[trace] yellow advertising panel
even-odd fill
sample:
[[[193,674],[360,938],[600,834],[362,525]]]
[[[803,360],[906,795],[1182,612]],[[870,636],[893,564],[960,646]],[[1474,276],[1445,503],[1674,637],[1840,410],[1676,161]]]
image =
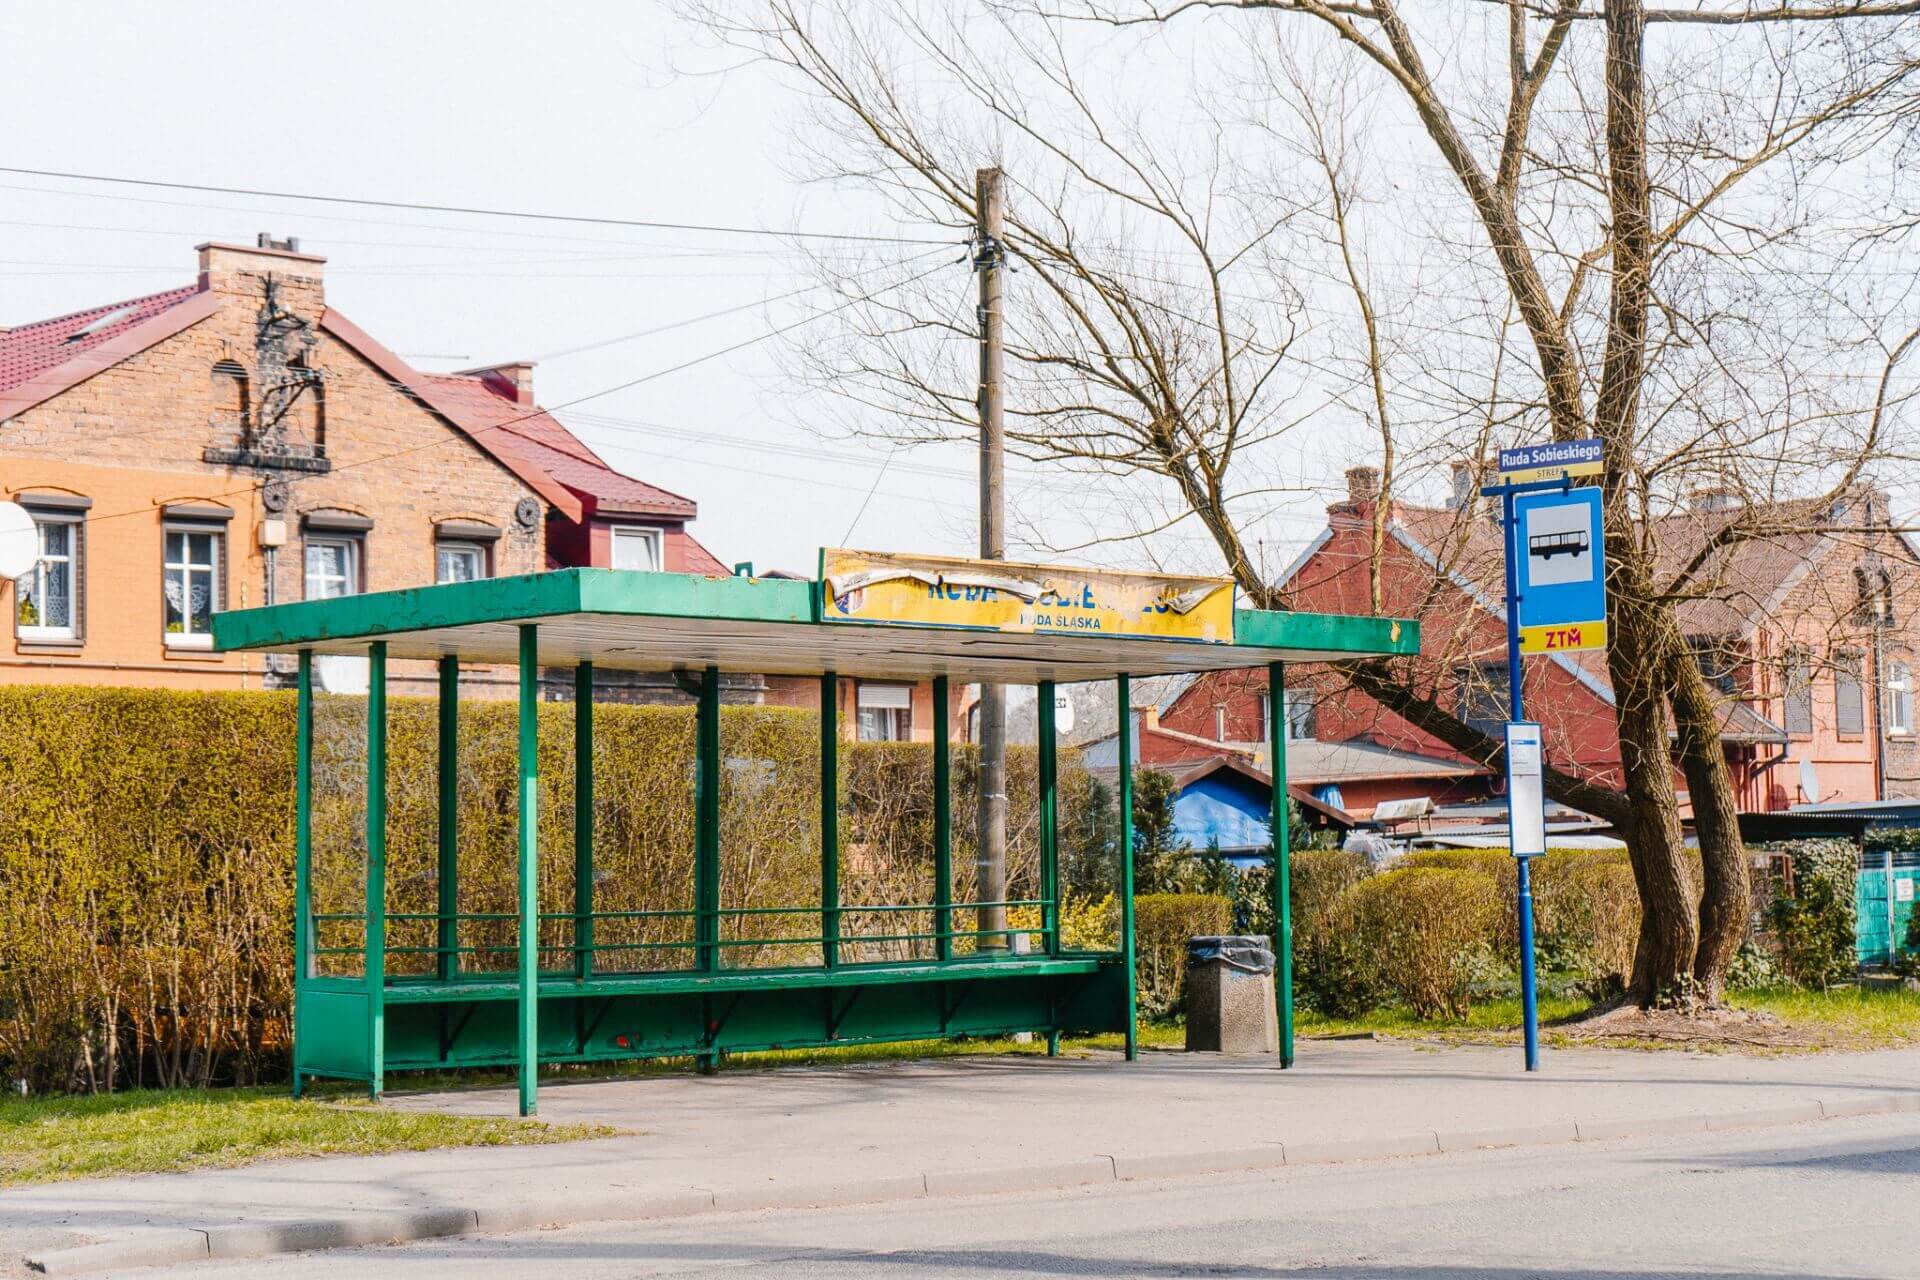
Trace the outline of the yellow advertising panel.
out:
[[[1155,638],[1226,644],[1233,641],[1234,585],[1230,578],[1153,575],[1084,568],[832,549],[824,549],[821,563],[822,621],[891,625],[935,626],[1008,632]]]
[[[1606,621],[1587,621],[1583,622],[1520,627],[1519,632],[1521,653],[1546,653],[1607,648],[1608,629]]]

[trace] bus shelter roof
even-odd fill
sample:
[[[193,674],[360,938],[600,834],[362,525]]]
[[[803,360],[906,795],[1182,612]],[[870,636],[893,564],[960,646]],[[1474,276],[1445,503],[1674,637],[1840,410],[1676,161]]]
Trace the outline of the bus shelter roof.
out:
[[[541,665],[565,667],[586,661],[605,668],[656,671],[710,667],[737,673],[809,675],[830,671],[857,677],[912,680],[941,674],[966,682],[1062,682],[1240,668],[1276,661],[1330,661],[1418,652],[1419,627],[1413,620],[1236,609],[1231,644],[1159,638],[1022,632],[820,620],[818,582],[589,569],[568,570],[283,604],[217,614],[213,622],[215,649],[365,654],[373,641],[385,641],[390,658],[515,663],[520,625],[538,624],[537,651]]]

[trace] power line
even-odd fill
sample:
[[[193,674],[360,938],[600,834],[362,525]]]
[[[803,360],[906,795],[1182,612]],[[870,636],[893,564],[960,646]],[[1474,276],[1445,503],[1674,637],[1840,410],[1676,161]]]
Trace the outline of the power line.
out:
[[[36,177],[260,198],[286,199],[329,204],[539,221],[666,230],[768,236],[785,239],[810,239],[872,243],[949,244],[953,240],[826,232],[780,232],[761,228],[524,211],[313,194],[89,174],[0,165],[0,172]]]
[[[916,275],[844,300],[832,307],[812,313],[727,346],[548,407],[538,407],[500,422],[464,432],[468,438],[485,432],[500,431],[556,410],[563,410],[680,372],[779,336],[877,297],[882,293],[907,286],[944,268],[944,262]],[[327,474],[331,474],[388,461],[438,447],[463,436],[449,433],[433,441],[333,466]],[[86,518],[85,523],[92,524],[122,517],[145,514],[160,506],[151,502],[145,506]],[[223,498],[255,493],[264,486],[253,484],[212,496]],[[287,483],[296,483],[305,477],[293,477]]]

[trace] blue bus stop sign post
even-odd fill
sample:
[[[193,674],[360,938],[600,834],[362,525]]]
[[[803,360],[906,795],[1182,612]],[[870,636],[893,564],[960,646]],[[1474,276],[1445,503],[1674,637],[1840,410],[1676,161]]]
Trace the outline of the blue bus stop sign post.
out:
[[[1510,848],[1517,864],[1517,895],[1526,1070],[1538,1071],[1537,991],[1530,865],[1532,859],[1545,853],[1544,804],[1541,731],[1537,722],[1508,722],[1505,733],[1509,811]]]
[[[1588,440],[1503,449],[1498,457],[1502,483],[1483,487],[1482,494],[1502,498],[1510,717],[1506,733],[1510,847],[1517,863],[1517,890],[1526,1070],[1538,1071],[1537,992],[1530,861],[1545,851],[1544,808],[1544,749],[1540,726],[1524,719],[1522,654],[1605,648],[1607,636],[1604,585],[1604,541],[1599,489],[1572,487],[1575,476],[1596,476],[1603,470],[1601,442]]]

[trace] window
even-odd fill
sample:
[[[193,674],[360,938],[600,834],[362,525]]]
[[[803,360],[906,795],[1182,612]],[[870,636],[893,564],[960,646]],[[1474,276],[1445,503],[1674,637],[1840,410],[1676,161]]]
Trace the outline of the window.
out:
[[[469,582],[487,577],[487,549],[479,543],[451,541],[442,541],[437,544],[436,559],[436,579],[437,583]]]
[[[1289,690],[1284,693],[1286,728],[1286,739],[1292,741],[1311,740],[1315,733],[1315,698],[1310,690]]]
[[[1285,689],[1282,694],[1284,706],[1285,736],[1286,741],[1312,740],[1315,733],[1315,695],[1309,689]],[[1267,742],[1271,733],[1271,707],[1269,695],[1259,698],[1260,716],[1260,742]]]
[[[656,571],[662,568],[659,530],[652,528],[617,526],[611,530],[611,567],[617,570]]]
[[[336,598],[357,594],[360,589],[360,540],[352,537],[318,537],[309,535],[305,544],[305,598],[310,600]]]
[[[1839,651],[1834,656],[1835,678],[1835,732],[1844,737],[1856,737],[1864,733],[1864,708],[1861,678],[1862,670],[1861,655],[1856,651]]]
[[[163,600],[164,640],[170,648],[211,648],[211,615],[220,608],[220,573],[225,534],[222,530],[204,527],[170,525],[164,528]]]
[[[1504,663],[1482,663],[1462,668],[1456,673],[1460,686],[1460,718],[1479,731],[1497,736],[1508,719],[1507,674]]]
[[[250,398],[247,374],[242,366],[232,360],[222,360],[213,366],[210,378],[210,403],[213,426],[224,429],[236,446],[244,441],[250,429]]]
[[[908,685],[876,684],[862,681],[856,687],[857,734],[859,741],[907,741],[911,739],[912,721],[911,703],[912,687]]]
[[[1809,737],[1813,731],[1812,671],[1810,655],[1803,649],[1790,649],[1786,655],[1784,699],[1784,727],[1790,736]]]
[[[1884,685],[1884,731],[1890,735],[1910,735],[1913,731],[1913,676],[1911,666],[1902,660],[1888,663]]]
[[[59,642],[77,640],[81,548],[84,529],[81,515],[37,512],[33,512],[39,546],[39,560],[16,584],[16,635],[23,641]]]
[[[1708,684],[1722,694],[1731,695],[1736,693],[1735,670],[1737,654],[1728,638],[1712,635],[1687,636],[1687,643],[1696,665]]]
[[[1892,627],[1897,623],[1893,597],[1893,586],[1891,575],[1885,570],[1880,570],[1877,576],[1878,588],[1876,608],[1877,621],[1883,626]]]

